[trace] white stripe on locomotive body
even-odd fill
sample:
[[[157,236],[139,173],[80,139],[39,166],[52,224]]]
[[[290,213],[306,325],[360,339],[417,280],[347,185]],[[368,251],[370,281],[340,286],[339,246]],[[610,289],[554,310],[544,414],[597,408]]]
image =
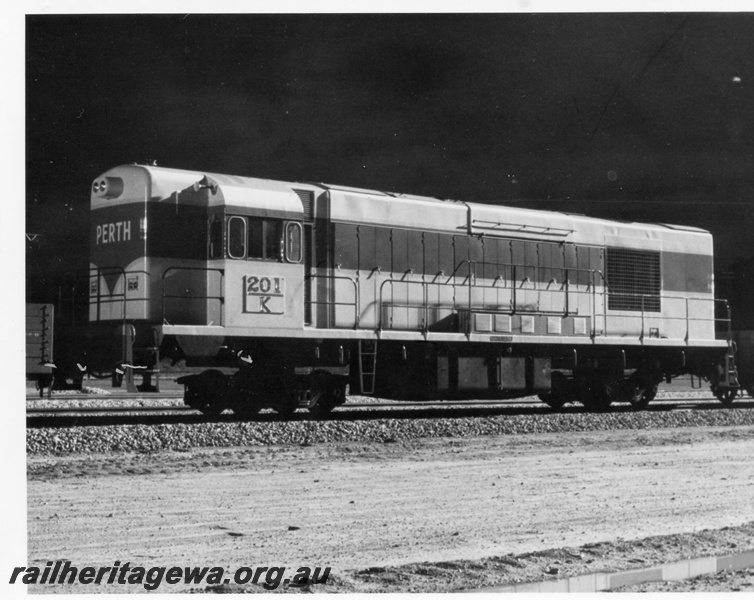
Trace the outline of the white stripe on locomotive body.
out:
[[[126,318],[150,320],[167,334],[360,339],[378,335],[386,339],[500,341],[508,343],[667,345],[725,346],[725,341],[715,341],[712,266],[712,237],[708,232],[688,227],[617,222],[564,213],[478,204],[320,184],[296,183],[137,165],[117,167],[100,176],[123,179],[123,189],[118,198],[91,196],[93,227],[134,219],[129,223],[130,242],[140,225],[134,221],[143,213],[146,239],[154,223],[147,222],[147,202],[172,208],[192,207],[238,215],[273,216],[287,221],[304,222],[304,208],[296,190],[313,193],[315,228],[348,226],[471,237],[476,240],[506,240],[541,243],[549,249],[576,246],[603,252],[607,247],[660,252],[662,278],[671,277],[666,260],[680,261],[691,270],[699,257],[698,289],[690,293],[681,280],[673,290],[662,287],[662,311],[638,315],[636,311],[608,310],[605,306],[604,282],[596,276],[593,285],[570,283],[575,309],[558,324],[546,321],[545,312],[553,319],[564,303],[562,295],[530,285],[522,278],[519,294],[524,303],[544,307],[535,325],[514,314],[512,323],[498,328],[495,317],[510,300],[511,289],[494,289],[494,280],[475,272],[474,285],[469,285],[469,266],[456,273],[442,273],[449,285],[435,285],[431,272],[392,272],[389,265],[367,272],[360,268],[343,268],[336,263],[312,266],[314,307],[314,325],[305,325],[304,288],[305,264],[271,261],[220,259],[208,260],[206,256],[170,258],[148,256],[145,238],[143,255],[121,266],[133,278],[131,271],[142,272],[143,284],[130,291],[122,276],[115,286],[100,279],[99,295],[130,293]],[[222,312],[208,308],[184,322],[165,316],[164,296],[165,271],[171,267],[176,271],[184,269],[185,286],[196,287],[208,297],[222,296]],[[432,310],[435,321],[461,311],[471,322],[466,331],[426,331],[424,320]],[[90,310],[92,320],[118,319],[118,310],[111,299],[108,314],[101,305]],[[186,275],[189,270],[205,268],[223,275],[203,278]],[[278,286],[280,293],[264,294],[253,286],[262,280],[264,286]],[[393,308],[379,298],[389,287],[394,306],[407,305],[409,309]],[[563,269],[553,277],[554,286],[564,286]],[[107,252],[116,252],[121,242],[117,238],[107,245]],[[398,313],[398,327],[384,327],[387,312],[394,323]],[[186,289],[194,299],[202,294]],[[437,306],[427,308],[428,298]],[[180,303],[177,293],[172,305]]]

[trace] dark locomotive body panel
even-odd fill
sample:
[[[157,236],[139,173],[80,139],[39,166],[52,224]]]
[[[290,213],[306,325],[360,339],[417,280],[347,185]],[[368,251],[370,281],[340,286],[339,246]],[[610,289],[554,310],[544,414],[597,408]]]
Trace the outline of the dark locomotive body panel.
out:
[[[512,397],[536,393],[555,407],[571,397],[598,408],[618,399],[640,405],[649,401],[659,380],[687,372],[712,379],[716,391],[735,387],[727,340],[716,340],[716,326],[727,323],[724,304],[714,299],[712,240],[707,232],[685,227],[614,222],[561,213],[481,205],[334,186],[282,182],[141,166],[115,167],[95,180],[92,196],[92,258],[90,284],[90,319],[93,325],[118,330],[129,361],[149,363],[158,351],[186,357],[189,363],[241,366],[230,379],[217,372],[187,379],[187,400],[210,413],[213,406],[274,405],[280,392],[290,399],[284,408],[341,402],[348,382],[352,391],[394,398]]]

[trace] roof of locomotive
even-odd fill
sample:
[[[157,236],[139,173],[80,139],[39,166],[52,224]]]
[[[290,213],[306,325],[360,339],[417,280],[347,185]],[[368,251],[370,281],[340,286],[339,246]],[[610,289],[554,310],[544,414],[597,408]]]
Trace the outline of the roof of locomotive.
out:
[[[303,214],[303,205],[293,190],[327,191],[330,195],[330,215],[333,221],[450,232],[467,232],[482,236],[612,245],[651,249],[665,248],[698,253],[712,251],[711,235],[706,230],[680,225],[616,221],[563,212],[477,203],[319,183],[291,182],[145,165],[123,165],[106,172],[101,177],[117,175],[134,177],[136,172],[149,176],[150,199],[158,201],[170,198],[172,194],[191,188],[198,183],[217,186],[208,199],[209,204],[220,204],[266,208],[294,216]],[[92,195],[92,208],[105,202]]]
[[[677,251],[685,253],[712,254],[712,237],[708,231],[690,226],[618,221],[562,212],[459,201],[401,194],[394,194],[334,186],[323,186],[330,190],[331,219],[336,221],[438,231],[463,232],[481,236],[542,241],[565,242],[590,245],[606,245],[636,249]]]
[[[272,180],[145,165],[132,164],[118,166],[105,172],[96,179],[91,198],[91,209],[101,208],[113,203],[112,199],[96,191],[96,183],[111,177],[122,179],[123,192],[115,199],[120,203],[175,201],[176,194],[180,194],[182,204],[244,206],[253,207],[261,213],[290,218],[302,218],[303,207],[299,198],[292,190],[290,183]],[[211,194],[198,193],[203,188],[211,189]]]

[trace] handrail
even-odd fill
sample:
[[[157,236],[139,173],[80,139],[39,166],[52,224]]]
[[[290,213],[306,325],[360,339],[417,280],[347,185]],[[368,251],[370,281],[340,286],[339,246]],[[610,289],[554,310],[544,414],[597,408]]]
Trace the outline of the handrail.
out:
[[[380,285],[378,298],[380,307],[387,306],[411,309],[421,309],[422,330],[427,331],[430,309],[446,308],[454,310],[464,310],[470,312],[474,311],[514,315],[519,314],[534,314],[567,316],[578,315],[578,310],[570,310],[568,302],[564,302],[565,310],[550,311],[544,310],[530,310],[516,306],[516,286],[500,288],[494,285],[480,285],[476,283],[472,285],[462,284],[458,285],[441,282],[398,279],[386,279]],[[471,289],[507,290],[511,291],[511,306],[509,310],[498,310],[482,307],[474,307],[472,302]],[[394,303],[386,304],[384,300],[384,290],[387,284],[392,285],[396,284],[422,286],[422,304],[418,306],[414,304]],[[452,305],[429,305],[428,294],[430,286],[446,286],[456,288],[468,288],[469,293],[464,306],[460,308],[458,302],[454,301]],[[384,329],[382,310],[380,310],[378,330]],[[566,293],[585,294],[589,292],[570,291],[570,287],[566,285]],[[557,292],[544,290],[551,294]]]
[[[97,297],[96,308],[97,312],[96,317],[97,322],[101,320],[101,305],[106,304],[111,304],[117,301],[122,301],[123,320],[125,324],[127,302],[143,301],[145,298],[128,298],[126,293],[127,289],[126,275],[133,274],[144,274],[148,276],[149,272],[145,270],[131,270],[127,271],[121,266],[107,266],[105,267],[94,267],[89,269],[88,279],[90,283],[94,276],[97,280]],[[117,294],[113,292],[109,294],[109,298],[103,298],[101,291],[100,278],[103,277],[105,272],[118,272],[118,278],[123,277],[123,292]],[[89,295],[91,306],[91,288]]]
[[[471,218],[470,226],[473,230],[475,224],[478,229],[482,229],[512,233],[524,233],[534,235],[554,236],[564,238],[574,232],[574,229],[537,225],[512,223],[508,222],[504,223],[494,221]]]
[[[725,323],[728,341],[732,339],[730,307],[726,300],[710,298],[692,298],[653,294],[613,292],[602,270],[559,267],[531,266],[512,263],[492,263],[480,261],[465,260],[458,263],[449,277],[431,280],[409,278],[404,274],[401,279],[389,278],[382,281],[379,286],[377,324],[378,330],[392,328],[394,316],[385,312],[384,307],[399,308],[418,311],[412,314],[419,318],[421,331],[429,331],[431,311],[447,309],[457,312],[462,311],[512,315],[521,314],[572,316],[580,315],[579,306],[585,307],[577,298],[591,297],[590,305],[581,316],[591,317],[591,338],[609,337],[608,324],[613,328],[620,318],[624,324],[638,321],[636,329],[642,344],[647,334],[647,325],[660,321],[685,322],[685,339],[687,344],[691,336],[693,323]],[[224,269],[186,266],[171,266],[162,273],[162,318],[166,322],[168,301],[172,299],[219,301],[221,322],[224,322]],[[144,301],[144,297],[128,298],[125,278],[128,274],[143,273],[149,275],[145,270],[128,271],[119,266],[90,268],[89,279],[97,278],[97,298],[90,297],[90,303],[96,301],[98,321],[105,303],[122,302],[122,315],[125,323],[127,302]],[[178,272],[219,272],[219,295],[169,294],[170,277]],[[359,329],[362,323],[360,281],[348,275],[308,274],[305,280],[348,281],[353,288],[353,301],[335,300],[332,284],[325,300],[308,300],[309,306],[350,307],[353,311],[353,329]],[[112,271],[123,277],[124,287],[122,292],[103,297],[99,278]],[[610,297],[631,297],[640,305],[639,310],[618,310],[618,314],[608,308]],[[461,292],[455,291],[451,302],[439,302],[430,306],[430,289],[467,289],[466,299]],[[386,287],[397,285],[408,286],[405,302],[386,301]],[[714,303],[713,315],[707,315],[703,307],[696,307],[697,316],[692,316],[696,303]],[[519,306],[520,293],[533,293],[530,307]],[[478,294],[486,290],[505,293],[502,298],[493,294],[492,305],[484,303],[491,298]],[[572,279],[579,274],[588,274],[577,286],[572,286]],[[526,269],[532,287],[522,290],[528,278],[520,278]],[[326,327],[330,327],[335,315],[328,309]],[[421,289],[412,304],[410,288]],[[462,281],[458,274],[466,265],[469,270]],[[725,316],[717,317],[717,306],[725,307]],[[480,278],[479,267],[493,267]],[[549,302],[556,310],[541,308],[543,302]],[[669,310],[673,303],[678,303],[678,310]],[[621,335],[633,335],[628,327]],[[472,326],[469,318],[469,333]]]
[[[564,267],[555,267],[535,265],[529,265],[514,263],[503,263],[467,260],[461,260],[456,266],[451,274],[445,281],[445,285],[457,285],[451,282],[463,265],[469,265],[469,270],[466,278],[469,287],[481,287],[485,289],[500,289],[495,285],[498,280],[502,280],[513,285],[505,285],[502,289],[511,289],[512,299],[512,304],[515,310],[518,298],[517,286],[520,269],[532,269],[536,273],[540,271],[559,271],[562,275],[563,286],[560,291],[565,291],[565,316],[576,313],[570,311],[571,276],[575,274],[583,273],[588,276],[592,290],[596,290],[595,273],[599,275],[607,288],[607,282],[603,273],[599,270]],[[475,282],[478,277],[477,266],[488,267],[496,267],[497,274],[493,281],[492,286],[478,286]],[[538,288],[535,283],[534,291],[541,292],[553,292],[553,290]],[[507,271],[510,271],[510,281],[507,276]],[[526,279],[521,280],[522,287]],[[501,270],[506,277],[500,275]]]
[[[328,300],[320,301],[310,299],[308,302],[309,306],[324,305],[329,307],[340,306],[351,306],[354,311],[354,330],[360,327],[361,316],[359,307],[360,293],[360,287],[359,282],[350,276],[323,274],[307,274],[304,279],[307,280],[319,279],[332,280],[342,280],[349,281],[354,287],[354,302],[341,302]],[[331,320],[329,310],[326,318],[328,322],[328,328]]]
[[[429,325],[429,311],[443,308],[473,312],[514,315],[518,313],[530,314],[572,316],[580,314],[572,305],[572,296],[591,296],[591,314],[584,315],[591,318],[591,338],[608,337],[608,323],[611,316],[626,320],[641,319],[640,338],[643,342],[647,319],[660,318],[666,321],[686,321],[686,341],[690,335],[690,324],[696,322],[715,322],[726,323],[731,338],[730,310],[727,301],[711,298],[680,298],[666,295],[625,293],[615,292],[611,290],[604,273],[600,270],[518,265],[511,263],[484,263],[477,261],[460,261],[449,278],[439,282],[433,281],[386,278],[380,285],[378,297],[379,306],[420,310],[421,330],[427,332]],[[520,266],[527,269],[556,271],[564,275],[560,289],[548,289],[553,280],[547,283],[548,288],[544,288],[535,281],[533,291],[538,293],[563,294],[563,310],[527,310],[518,306],[519,272]],[[472,291],[485,290],[507,290],[510,294],[510,308],[505,309],[474,306]],[[430,286],[437,287],[468,288],[468,295],[462,307],[454,296],[453,304],[440,304],[429,307],[428,299]],[[421,304],[385,301],[386,287],[396,285],[419,286],[421,290]],[[641,301],[641,309],[634,314],[608,315],[607,300],[610,295],[616,297],[625,296]],[[688,306],[692,302],[724,303],[728,311],[726,318],[693,317]],[[664,302],[685,301],[687,306],[683,315],[677,316],[663,314],[661,309],[646,308],[650,299],[654,302]],[[491,284],[479,284],[477,269],[478,265],[491,265],[497,267],[495,277],[485,277],[484,280],[492,280]],[[589,274],[585,290],[574,290],[571,285],[571,277],[580,272]],[[470,266],[467,281],[456,283],[451,281],[465,263]],[[392,328],[392,318],[386,324],[384,311],[380,307],[378,329]],[[602,327],[598,328],[597,319],[602,319]],[[598,297],[601,298],[601,310],[598,306]],[[503,281],[504,285],[498,287],[498,281]]]
[[[387,282],[430,286],[468,287],[469,291],[466,304],[467,310],[472,310],[471,295],[471,289],[509,290],[511,294],[511,302],[512,308],[510,314],[515,314],[519,312],[532,312],[546,314],[562,314],[566,316],[578,314],[578,310],[571,310],[571,304],[570,295],[574,293],[586,293],[571,290],[571,278],[573,274],[584,273],[592,277],[593,270],[561,267],[546,267],[538,265],[533,266],[514,263],[498,263],[468,260],[463,260],[458,262],[452,272],[445,280],[438,283],[436,279],[442,272],[438,273],[432,281],[420,281],[401,279],[387,279],[380,288],[379,301],[383,305],[383,285]],[[563,275],[561,288],[557,290],[549,290],[550,281],[546,289],[539,287],[533,282],[535,286],[531,291],[550,294],[564,292],[564,311],[529,311],[518,307],[519,272],[520,268],[533,269],[535,273],[541,271],[558,271]],[[479,266],[488,267],[494,267],[496,275],[491,285],[480,285],[477,281],[479,277],[477,270]],[[469,270],[463,282],[458,284],[453,281],[463,266],[468,266]],[[500,279],[506,284],[502,286],[496,285]],[[425,299],[428,290],[424,289],[423,295]],[[406,305],[405,308],[413,308],[413,305]],[[526,279],[522,279],[521,284],[525,283]],[[453,308],[458,309],[455,302]],[[405,306],[394,304],[392,306]]]
[[[725,323],[727,327],[727,336],[728,340],[732,339],[730,307],[727,300],[712,298],[694,298],[663,295],[641,294],[623,294],[642,299],[642,309],[633,314],[624,314],[631,311],[621,311],[620,315],[611,315],[624,320],[640,320],[641,330],[639,334],[640,342],[644,342],[647,321],[651,319],[664,322],[673,321],[682,321],[686,324],[684,340],[688,345],[691,333],[690,328],[691,323]],[[643,304],[646,298],[673,303],[683,303],[684,309],[683,314],[676,316],[672,314],[664,313],[660,310],[647,310]],[[690,303],[713,304],[713,316],[695,317],[691,316]],[[716,317],[715,308],[718,304],[722,304],[726,309],[726,316],[722,318]],[[607,320],[608,316],[607,307],[603,313],[595,313],[594,317],[601,317]],[[602,337],[608,337],[607,327],[602,333]]]
[[[103,303],[114,303],[118,297],[122,300],[122,317],[120,320],[123,334],[120,352],[123,360],[130,360],[130,354],[134,336],[130,337],[126,334],[128,321],[127,314],[127,302],[143,301],[145,298],[127,298],[127,280],[126,276],[129,274],[144,274],[148,276],[149,272],[145,270],[137,270],[127,271],[121,266],[107,266],[101,267],[90,268],[89,273],[89,280],[91,285],[92,277],[96,277],[97,284],[96,319],[97,323],[101,321],[101,307]],[[104,273],[109,271],[118,273],[118,280],[122,277],[123,285],[123,292],[119,294],[115,294],[113,289],[109,299],[103,300],[101,290],[100,279]],[[91,287],[89,291],[90,303],[91,307]]]
[[[214,271],[219,273],[224,277],[224,269],[216,268],[199,267],[185,266],[171,266],[166,269],[163,273],[162,278],[163,282],[168,276],[168,273],[172,271],[197,271],[210,272]]]
[[[714,318],[715,323],[720,322],[726,323],[727,327],[727,340],[730,347],[733,341],[732,328],[732,318],[730,305],[727,299],[715,299],[715,304],[723,304],[726,311],[726,317],[723,319]]]

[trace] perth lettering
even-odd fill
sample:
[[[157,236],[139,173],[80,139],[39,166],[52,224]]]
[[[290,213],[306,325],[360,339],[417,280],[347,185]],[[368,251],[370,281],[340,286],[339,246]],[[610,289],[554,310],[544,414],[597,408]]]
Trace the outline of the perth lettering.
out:
[[[277,589],[280,585],[300,587],[315,584],[325,584],[330,574],[330,567],[299,567],[291,577],[286,577],[286,567],[244,566],[235,570],[230,578],[223,567],[153,567],[131,566],[130,562],[115,561],[113,565],[100,567],[86,566],[79,568],[72,566],[70,561],[48,561],[44,567],[31,566],[14,568],[9,583],[36,584],[80,584],[87,585],[122,584],[139,585],[149,592],[155,590],[163,584],[196,584],[219,585],[233,582],[237,584],[257,584],[268,590]]]
[[[127,221],[120,221],[112,223],[106,223],[96,226],[96,244],[98,245],[131,240],[131,220]]]

